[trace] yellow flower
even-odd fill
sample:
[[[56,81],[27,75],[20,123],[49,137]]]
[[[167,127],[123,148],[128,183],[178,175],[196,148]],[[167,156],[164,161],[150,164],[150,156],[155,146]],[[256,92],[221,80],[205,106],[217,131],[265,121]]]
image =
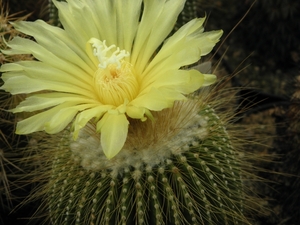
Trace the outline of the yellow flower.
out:
[[[80,129],[93,119],[95,120],[97,131],[101,137],[101,145],[106,156],[111,159],[122,149],[127,137],[129,122],[128,118],[144,120],[152,117],[151,111],[157,111],[171,107],[175,101],[187,99],[185,95],[193,92],[203,86],[212,84],[215,80],[215,76],[210,74],[203,74],[195,70],[183,70],[182,67],[192,64],[198,61],[200,57],[209,53],[221,36],[222,31],[203,32],[203,26],[204,18],[200,19],[196,18],[182,27],[171,37],[167,38],[175,23],[178,15],[183,8],[185,0],[69,0],[65,2],[54,2],[59,11],[59,17],[64,29],[49,25],[42,21],[13,23],[14,27],[19,31],[33,37],[34,40],[17,37],[8,43],[10,50],[1,50],[5,54],[9,55],[20,54],[31,54],[38,60],[34,61],[22,61],[1,66],[2,78],[6,83],[0,88],[13,94],[30,94],[28,98],[18,105],[12,112],[39,112],[30,117],[18,122],[16,132],[21,135],[43,130],[50,134],[60,132],[71,123],[75,140]]]

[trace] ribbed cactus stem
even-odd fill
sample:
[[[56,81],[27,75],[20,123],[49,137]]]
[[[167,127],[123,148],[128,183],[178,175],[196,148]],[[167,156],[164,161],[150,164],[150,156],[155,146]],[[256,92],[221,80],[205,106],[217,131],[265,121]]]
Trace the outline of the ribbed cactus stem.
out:
[[[210,106],[206,105],[197,115],[191,115],[193,124],[186,123],[185,128],[178,132],[175,137],[184,137],[183,131],[188,137],[185,144],[179,139],[176,146],[170,144],[176,140],[169,137],[164,140],[164,147],[170,146],[175,149],[158,149],[156,145],[149,154],[159,154],[159,150],[169,153],[160,157],[161,161],[149,162],[143,159],[148,157],[136,155],[146,153],[142,151],[130,152],[135,161],[129,160],[132,164],[126,163],[115,165],[111,162],[100,162],[106,160],[100,157],[98,166],[89,159],[89,164],[85,164],[86,158],[82,157],[84,153],[88,154],[89,149],[94,147],[96,143],[76,140],[85,146],[74,145],[68,132],[64,135],[59,144],[52,167],[51,178],[46,188],[48,192],[49,216],[52,224],[94,224],[100,225],[161,224],[172,224],[176,225],[183,224],[195,225],[204,224],[237,224],[248,223],[243,214],[243,202],[244,196],[240,174],[241,170],[240,161],[235,150],[230,143],[230,138],[222,121]],[[202,125],[195,123],[194,118],[200,119]],[[80,149],[82,154],[77,153]],[[128,151],[126,156],[130,157]],[[75,146],[78,151],[74,150]],[[190,134],[186,134],[189,130]]]

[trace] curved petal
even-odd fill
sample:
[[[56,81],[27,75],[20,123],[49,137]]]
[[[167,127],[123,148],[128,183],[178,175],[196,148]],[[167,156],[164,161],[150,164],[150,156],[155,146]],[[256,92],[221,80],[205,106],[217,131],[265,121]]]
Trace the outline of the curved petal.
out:
[[[88,0],[84,2],[70,0],[67,5],[65,2],[54,2],[60,12],[59,17],[65,29],[71,37],[75,38],[75,41],[80,45],[87,42],[90,38],[94,37],[101,40],[106,40],[108,45],[117,44],[120,48],[131,52],[133,40],[134,40],[139,21],[142,0],[113,1],[109,0],[96,1]],[[79,32],[82,35],[78,35]]]
[[[19,73],[16,74],[23,74],[31,78],[37,79],[46,82],[50,82],[55,81],[67,84],[72,84],[74,87],[82,89],[83,88],[90,92],[93,82],[93,78],[83,73],[81,74],[75,74],[66,72],[52,67],[42,62],[34,61],[23,61],[15,63],[8,63],[3,65],[0,70],[1,72],[10,72],[14,71]],[[8,78],[13,76],[9,73]]]
[[[217,76],[213,75],[209,75],[203,74],[196,70],[176,70],[174,71],[168,71],[162,76],[157,77],[148,87],[144,88],[142,92],[140,93],[141,95],[145,93],[146,93],[153,88],[167,88],[172,89],[177,92],[183,94],[188,94],[193,92],[200,88],[200,87],[209,85],[215,82]]]
[[[98,26],[95,24],[103,22],[101,20],[96,22],[93,17],[95,13],[93,8],[89,7],[90,4],[93,4],[93,1],[89,0],[84,1],[68,0],[68,2],[58,1],[52,1],[58,9],[60,22],[61,22],[64,28],[68,34],[70,38],[71,38],[80,46],[85,46],[85,43],[92,37],[100,37]],[[104,8],[106,0],[102,1]],[[107,25],[102,24],[105,27]],[[111,16],[108,17],[111,18]]]
[[[63,92],[75,93],[76,94],[81,94],[85,96],[91,95],[92,98],[96,95],[92,93],[93,92],[78,87],[74,88],[75,87],[71,84],[67,84],[59,82],[52,81],[44,82],[46,81],[30,78],[21,74],[12,72],[2,74],[2,78],[5,82],[3,86],[0,88],[11,93],[12,94],[16,94],[31,93],[39,91],[48,90]],[[20,85],[20,84],[24,84],[25,85]]]
[[[51,119],[47,122],[44,125],[44,130],[49,134],[54,134],[59,132],[63,130],[74,118],[77,113],[78,113],[79,109],[74,107],[68,107],[60,110],[54,114],[53,114]],[[83,108],[84,109],[86,106],[83,107]]]
[[[159,111],[165,108],[169,108],[173,106],[174,101],[179,100],[184,100],[187,98],[186,97],[176,90],[174,90],[171,88],[167,88],[163,87],[165,88],[161,88],[155,89],[157,88],[151,88],[146,94],[138,96],[137,98],[130,102],[130,106],[131,105],[138,107],[145,107],[145,108],[150,110]]]
[[[132,52],[131,62],[135,67],[136,71],[141,75],[143,71],[156,50],[161,44],[174,27],[177,17],[183,8],[185,1],[183,0],[170,1],[164,0],[144,0],[144,9],[140,24],[138,28]]]
[[[137,119],[141,119],[142,121],[146,120],[146,117],[144,116],[146,112],[146,109],[142,107],[138,107],[130,105],[129,104],[126,108],[126,113],[130,118]]]
[[[86,72],[76,65],[76,61],[74,62],[70,62],[62,60],[63,59],[56,56],[56,55],[49,51],[45,48],[37,43],[31,40],[19,37],[16,37],[8,43],[8,46],[12,49],[6,50],[2,50],[3,53],[8,55],[19,54],[31,54],[37,59],[45,64],[58,69],[67,73],[73,74],[73,75],[78,77],[82,76],[89,77],[93,75],[93,73],[91,74]],[[51,42],[48,43],[51,45]]]
[[[216,76],[212,74],[203,74],[204,76],[204,82],[202,86],[208,86],[216,82]]]
[[[101,145],[104,153],[108,159],[112,158],[121,151],[122,147],[123,147],[127,137],[128,129],[129,122],[124,114],[115,113],[115,114],[108,112],[103,117],[97,124],[97,131],[102,133],[101,134]]]
[[[192,20],[185,24],[181,27],[170,37],[164,42],[164,48],[172,48],[172,46],[173,44],[178,42],[193,33],[198,32],[203,32],[204,30],[203,25],[206,19],[206,17],[202,17],[204,18],[196,18]]]
[[[37,131],[41,131],[45,129],[45,124],[49,122],[53,117],[56,114],[61,110],[71,106],[70,104],[66,103],[65,103],[52,108],[46,111],[42,112],[30,117],[20,121],[17,124],[16,133],[19,134],[27,134],[32,133]]]
[[[174,45],[176,45],[182,40],[184,40],[189,43],[192,40],[196,40],[199,48],[201,49],[202,54],[201,56],[208,54],[219,40],[223,32],[224,31],[220,30],[204,32],[203,24],[206,18],[202,18],[196,18],[184,25],[170,37],[165,41],[163,47],[164,51],[168,51],[174,48]],[[186,46],[182,46],[183,48]]]
[[[78,137],[79,131],[82,128],[93,118],[95,118],[95,120],[99,120],[104,113],[113,108],[113,106],[105,105],[101,105],[90,109],[85,110],[79,113],[78,114],[73,124],[73,132],[74,130],[73,136],[75,140]]]
[[[117,38],[118,33],[117,22],[117,17],[116,12],[117,8],[115,5],[114,1],[108,0],[95,1],[93,0],[88,0],[87,3],[92,11],[91,15],[92,17],[91,21],[95,24],[98,30],[99,34],[99,36],[92,36],[101,40],[106,40],[108,45],[117,44]],[[129,16],[131,15],[126,15]]]
[[[177,70],[182,67],[196,62],[200,59],[201,51],[200,49],[191,42],[189,44],[185,43],[181,43],[187,46],[183,49],[181,45],[175,45],[173,49],[168,53],[167,54],[166,58],[161,58],[162,55],[157,55],[150,64],[147,68],[145,73],[143,77],[143,82],[149,82],[150,80],[154,80],[154,76],[156,78],[163,75],[167,70]]]
[[[42,46],[47,50],[63,60],[66,63],[74,64],[78,66],[89,74],[93,74],[93,69],[95,66],[89,59],[86,55],[84,51],[75,44],[74,44],[72,39],[69,38],[65,30],[57,27],[52,26],[41,20],[38,20],[34,22],[21,21],[14,23],[12,23],[15,29],[21,32],[34,37],[38,44]]]
[[[163,71],[167,68],[172,69],[178,69],[183,66],[189,65],[196,62],[204,55],[208,54],[218,41],[221,36],[223,32],[221,30],[217,31],[212,31],[203,33],[203,19],[194,19],[185,25],[166,41],[160,50],[157,54],[149,64],[144,72],[143,76],[151,76],[159,71]],[[183,31],[186,32],[185,36]]]
[[[44,94],[36,94],[27,98],[18,105],[15,109],[11,110],[11,111],[15,113],[20,112],[25,112],[23,111],[30,112],[35,111],[43,109],[48,108],[67,102],[74,105],[81,104],[100,104],[100,103],[92,99],[86,98],[84,98],[75,94],[63,93],[46,93]]]
[[[141,13],[141,8],[142,0],[129,0],[125,1],[119,1],[115,4],[116,12],[117,40],[118,46],[120,49],[124,49],[131,53],[132,50],[133,40],[134,40],[138,26],[139,22],[139,18]]]

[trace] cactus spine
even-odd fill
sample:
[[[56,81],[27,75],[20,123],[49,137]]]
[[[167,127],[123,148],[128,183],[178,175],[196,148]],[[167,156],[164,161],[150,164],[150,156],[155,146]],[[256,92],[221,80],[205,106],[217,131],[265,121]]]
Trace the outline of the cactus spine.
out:
[[[214,110],[214,106],[200,99],[175,104],[173,108],[157,113],[155,122],[139,122],[131,124],[130,134],[123,150],[117,155],[115,159],[109,160],[94,150],[99,147],[99,138],[92,123],[81,132],[77,141],[73,141],[68,130],[61,135],[52,135],[45,137],[40,133],[33,139],[44,158],[42,162],[50,162],[36,170],[45,170],[41,173],[48,181],[38,192],[42,195],[47,206],[49,221],[53,224],[93,224],[97,225],[101,224],[176,224],[250,224],[243,212],[246,198],[242,178],[244,172],[241,159],[237,150],[231,142],[231,137],[228,132],[226,119],[220,118]]]
[[[150,224],[251,224],[243,213],[247,197],[243,183],[244,167],[246,163],[240,156],[238,151],[232,143],[232,136],[227,132],[227,120],[214,111],[215,107],[214,103],[205,99],[206,94],[204,90],[200,95],[186,102],[176,103],[174,107],[154,114],[156,121],[143,122],[131,121],[128,139],[123,150],[113,160],[107,160],[103,154],[99,154],[99,136],[95,131],[95,125],[91,122],[79,135],[79,139],[75,142],[70,138],[71,134],[67,129],[62,135],[47,135],[40,133],[32,135],[26,152],[32,155],[24,160],[31,160],[31,164],[34,168],[32,173],[36,180],[41,181],[41,185],[32,197],[43,197],[49,220],[51,224],[59,225],[64,224],[92,224],[96,225],[109,224]]]

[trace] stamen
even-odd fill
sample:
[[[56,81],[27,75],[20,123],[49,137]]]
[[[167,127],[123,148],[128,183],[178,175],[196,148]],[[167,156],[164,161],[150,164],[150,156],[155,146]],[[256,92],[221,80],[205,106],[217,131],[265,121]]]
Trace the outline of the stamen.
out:
[[[123,104],[127,101],[130,101],[136,97],[138,93],[139,87],[135,74],[134,67],[128,62],[123,59],[131,54],[125,50],[120,50],[120,48],[115,45],[106,46],[106,40],[102,41],[95,38],[91,38],[88,42],[91,48],[93,55],[97,58],[99,62],[98,67],[94,74],[95,89],[98,93],[99,100],[104,104],[114,105],[118,107]]]

